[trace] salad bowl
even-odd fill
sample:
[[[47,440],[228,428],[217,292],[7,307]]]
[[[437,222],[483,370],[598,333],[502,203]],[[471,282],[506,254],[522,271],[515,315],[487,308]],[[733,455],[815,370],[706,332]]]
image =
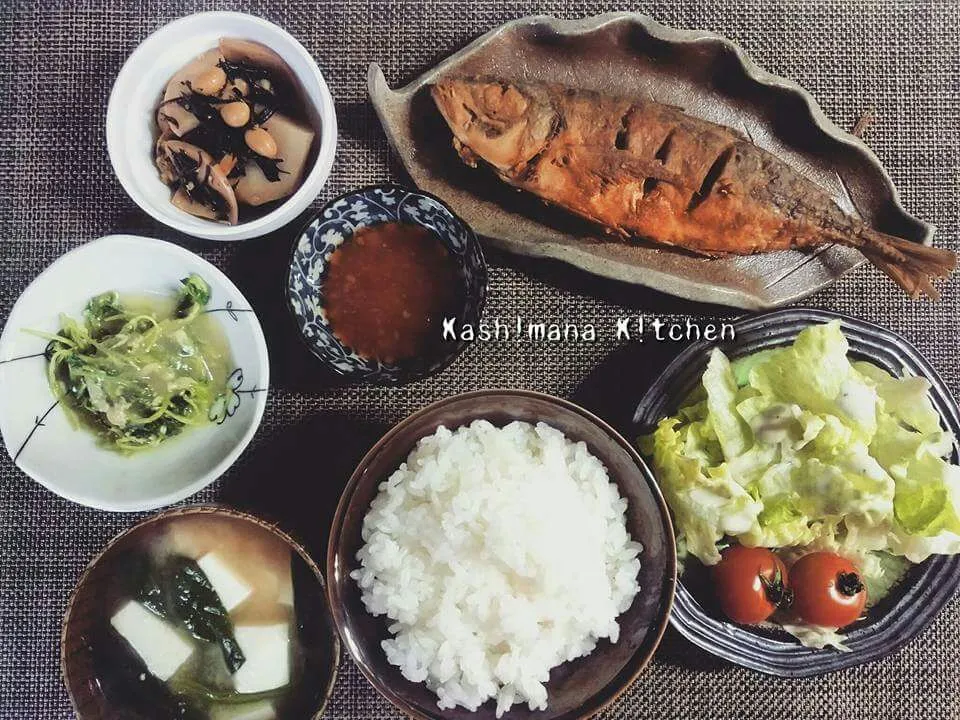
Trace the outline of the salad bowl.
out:
[[[61,256],[30,284],[15,304],[0,337],[0,432],[9,454],[20,469],[49,490],[69,500],[94,508],[115,511],[143,511],[178,502],[206,487],[230,467],[251,440],[264,413],[269,382],[269,362],[264,336],[256,315],[237,287],[217,268],[191,252],[168,242],[130,235],[112,235],[85,244]],[[123,295],[169,297],[190,274],[198,274],[210,287],[210,299],[204,310],[222,330],[229,349],[230,370],[223,399],[211,411],[210,423],[149,449],[129,456],[101,446],[92,432],[75,426],[51,389],[47,372],[48,337],[60,331],[61,315],[79,318],[90,298],[114,290]]]
[[[809,648],[774,625],[744,626],[728,621],[717,607],[708,571],[695,562],[679,576],[671,623],[688,641],[725,660],[767,674],[784,677],[810,677],[880,659],[912,640],[931,622],[960,586],[960,555],[934,555],[910,568],[884,599],[872,607],[857,622],[841,631],[845,652],[832,648]],[[852,359],[867,361],[896,376],[916,375],[930,382],[929,397],[943,427],[954,436],[949,462],[958,463],[956,439],[960,433],[960,412],[943,380],[911,344],[896,334],[873,324],[834,312],[801,308],[793,308],[758,314],[734,323],[735,339],[719,346],[731,360],[792,343],[805,327],[839,320]],[[636,410],[633,420],[639,435],[650,432],[659,420],[676,412],[700,382],[715,343],[699,342],[681,352],[647,391]]]

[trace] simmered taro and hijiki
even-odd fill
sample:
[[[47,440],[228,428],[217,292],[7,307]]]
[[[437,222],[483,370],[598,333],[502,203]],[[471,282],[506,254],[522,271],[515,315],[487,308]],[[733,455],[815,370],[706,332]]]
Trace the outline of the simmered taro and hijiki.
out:
[[[308,123],[298,79],[281,57],[265,46],[252,41],[222,38],[217,48],[205,52],[176,73],[169,82],[156,114],[160,133],[156,145],[155,159],[162,180],[173,189],[172,204],[193,215],[234,225],[268,203],[288,197],[300,186],[317,134]]]

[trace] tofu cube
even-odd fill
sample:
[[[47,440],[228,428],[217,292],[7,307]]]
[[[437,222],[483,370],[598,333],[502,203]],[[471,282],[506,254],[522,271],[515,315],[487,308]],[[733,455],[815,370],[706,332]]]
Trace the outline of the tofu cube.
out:
[[[276,720],[276,710],[272,702],[267,700],[237,705],[225,705],[215,706],[210,709],[210,720]]]
[[[290,682],[290,626],[286,622],[281,624],[236,626],[233,633],[245,657],[246,661],[233,676],[235,688],[240,693],[254,693],[267,691],[282,687]]]
[[[239,605],[252,594],[253,588],[236,575],[224,561],[214,552],[209,552],[198,559],[197,563],[209,580],[213,588],[219,597],[225,608],[229,612]]]
[[[278,595],[277,600],[279,603],[293,608],[295,600],[293,587],[291,562],[289,561],[279,567],[282,567],[278,572]]]
[[[172,625],[156,615],[137,602],[131,600],[121,607],[113,616],[110,621],[115,630],[128,642],[144,662],[149,672],[158,679],[165,682],[185,663],[193,653],[194,647],[179,634]]]

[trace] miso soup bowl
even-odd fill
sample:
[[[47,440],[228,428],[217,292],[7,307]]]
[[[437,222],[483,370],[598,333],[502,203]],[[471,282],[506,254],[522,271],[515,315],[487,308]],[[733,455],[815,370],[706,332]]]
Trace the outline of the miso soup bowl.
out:
[[[324,307],[324,286],[331,256],[343,244],[351,242],[355,232],[362,228],[386,222],[411,223],[427,228],[446,248],[455,262],[462,287],[463,302],[456,317],[456,329],[467,323],[475,327],[479,324],[486,296],[487,272],[483,251],[473,230],[444,203],[430,194],[393,185],[380,185],[353,191],[331,201],[311,219],[295,239],[287,281],[287,294],[289,306],[307,348],[332,371],[348,382],[361,382],[383,385],[399,385],[421,379],[439,372],[452,363],[468,343],[459,336],[434,344],[430,353],[391,364],[361,356],[339,339],[328,321]]]
[[[97,642],[103,632],[112,633],[109,615],[117,604],[126,597],[118,594],[119,571],[127,555],[163,529],[165,524],[180,518],[225,517],[244,522],[279,539],[290,548],[294,569],[296,600],[296,628],[303,659],[299,685],[293,686],[304,707],[302,715],[283,720],[319,720],[331,695],[338,671],[340,642],[329,611],[322,572],[303,545],[273,524],[261,518],[226,507],[214,505],[197,505],[172,509],[146,519],[114,538],[90,563],[81,576],[69,600],[62,623],[60,660],[63,679],[78,720],[169,720],[144,714],[134,706],[136,688],[96,651]]]
[[[106,124],[107,146],[115,174],[128,195],[144,212],[165,225],[192,236],[219,241],[242,240],[261,236],[285,226],[308,208],[328,179],[335,155],[337,140],[337,122],[333,99],[317,63],[300,42],[280,27],[262,18],[238,12],[204,12],[183,17],[160,28],[142,42],[130,56],[118,74],[109,100]],[[162,182],[154,163],[154,146],[157,135],[156,108],[171,77],[184,65],[203,52],[216,46],[220,37],[233,37],[261,42],[280,55],[298,78],[315,125],[319,125],[319,146],[313,163],[306,169],[302,184],[293,194],[265,215],[232,226],[193,216],[171,205],[171,189]]]

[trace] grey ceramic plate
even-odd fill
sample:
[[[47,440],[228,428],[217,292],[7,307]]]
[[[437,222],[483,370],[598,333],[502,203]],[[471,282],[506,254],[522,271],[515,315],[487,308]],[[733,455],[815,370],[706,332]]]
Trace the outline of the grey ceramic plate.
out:
[[[647,98],[681,107],[689,114],[738,129],[829,191],[842,208],[858,214],[878,230],[919,242],[929,242],[935,229],[904,212],[887,172],[865,144],[829,121],[810,94],[794,83],[761,70],[735,43],[708,32],[671,29],[635,13],[614,13],[573,21],[542,17],[522,18],[492,30],[398,91],[390,90],[378,65],[371,64],[368,77],[369,93],[390,141],[417,186],[438,196],[496,247],[524,255],[559,259],[598,275],[650,287],[690,299],[753,309],[780,306],[815,292],[864,261],[856,251],[834,246],[812,255],[792,252],[708,260],[643,244],[612,241],[587,224],[495,180],[489,173],[465,167],[452,149],[450,133],[429,97],[428,85],[445,75],[489,75],[511,80],[552,82],[619,95]]]
[[[728,661],[769,674],[785,677],[814,676],[879,659],[909,642],[927,626],[954,594],[960,582],[960,556],[935,556],[913,567],[901,583],[885,599],[869,610],[866,617],[843,632],[849,652],[844,653],[831,649],[817,650],[804,647],[786,633],[761,628],[740,626],[726,620],[715,605],[704,567],[692,562],[678,582],[671,622],[689,641]],[[800,308],[779,310],[754,316],[735,323],[736,339],[720,346],[732,359],[792,342],[805,326],[839,319],[853,356],[875,363],[897,376],[906,372],[927,378],[931,384],[930,396],[946,428],[960,438],[960,411],[940,376],[907,340],[885,329],[851,317],[827,311]],[[674,412],[699,382],[714,344],[703,342],[691,345],[678,356],[646,392],[634,415],[638,435],[650,431],[661,418]],[[959,462],[956,447],[950,461]]]

